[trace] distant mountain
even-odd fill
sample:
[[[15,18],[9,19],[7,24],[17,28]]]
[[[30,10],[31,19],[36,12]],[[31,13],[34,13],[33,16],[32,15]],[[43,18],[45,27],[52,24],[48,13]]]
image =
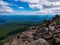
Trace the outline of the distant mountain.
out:
[[[53,16],[51,15],[12,15],[8,16],[4,15],[6,16],[2,15],[4,16],[0,16],[0,23],[7,22],[39,22],[45,20],[52,19]]]
[[[0,18],[0,23],[5,23],[7,21],[4,19]]]

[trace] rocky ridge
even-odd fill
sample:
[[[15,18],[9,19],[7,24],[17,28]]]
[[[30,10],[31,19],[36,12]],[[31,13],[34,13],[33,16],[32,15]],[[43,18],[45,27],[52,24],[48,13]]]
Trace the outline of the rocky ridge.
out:
[[[10,37],[9,36],[9,41],[6,42],[2,45],[60,45],[60,16],[58,15],[57,15],[51,20],[46,20],[42,23],[38,25],[34,26],[34,25],[29,27],[28,29],[29,30],[24,32],[14,35],[16,36]]]

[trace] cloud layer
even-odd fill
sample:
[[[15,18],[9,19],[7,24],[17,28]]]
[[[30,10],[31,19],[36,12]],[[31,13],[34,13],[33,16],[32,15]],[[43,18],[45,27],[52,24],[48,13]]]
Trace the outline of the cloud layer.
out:
[[[10,12],[8,13],[13,12],[13,9],[9,7],[10,4],[1,0],[0,3],[0,13],[3,13]]]
[[[20,0],[20,1],[29,3],[29,7],[33,9],[37,8],[41,10],[37,11],[39,14],[39,12],[43,14],[45,13],[46,14],[50,14],[48,13],[53,14],[59,14],[60,12],[60,0],[28,0],[30,1],[26,0]]]
[[[19,6],[19,8],[17,3],[17,5],[16,4],[12,4],[4,1],[2,0],[0,0],[0,13],[5,13],[3,14],[7,13],[5,14],[12,13],[10,14],[15,14],[19,15],[17,14],[22,15],[30,15],[28,14],[35,15],[39,15],[43,14],[41,15],[46,14],[60,14],[60,0],[11,0],[16,2],[19,3],[17,2],[22,2],[23,3],[24,2],[28,4],[29,8],[33,9],[32,10],[39,9],[36,11],[29,11],[31,10],[28,11],[24,10],[25,8],[24,8],[22,3],[21,5],[23,6]],[[15,6],[13,5],[17,6],[19,10],[20,8],[21,9],[24,11],[18,10],[19,11],[12,10],[14,9],[9,6]],[[14,8],[15,8],[16,7],[14,7]],[[27,6],[27,8],[28,8],[28,7]]]

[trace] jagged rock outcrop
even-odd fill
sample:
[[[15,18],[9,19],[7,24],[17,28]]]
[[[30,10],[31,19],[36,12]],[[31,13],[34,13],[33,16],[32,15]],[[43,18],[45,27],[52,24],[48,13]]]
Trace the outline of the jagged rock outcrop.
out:
[[[29,30],[16,35],[14,36],[16,37],[11,38],[9,42],[8,42],[3,45],[49,45],[49,43],[50,45],[49,40],[52,40],[52,38],[54,43],[56,43],[53,45],[57,44],[56,45],[60,42],[60,37],[59,39],[60,35],[60,16],[58,16],[56,15],[53,19],[49,21],[45,23],[45,25],[42,24],[42,25],[41,29],[40,26],[36,25],[38,26],[33,26],[29,27]],[[49,24],[47,23],[49,22]],[[47,42],[47,40],[48,40],[48,41]],[[59,45],[60,45],[60,44],[59,43]]]
[[[44,40],[46,39],[41,38],[38,40],[36,40],[31,43],[31,45],[49,45],[48,41]]]

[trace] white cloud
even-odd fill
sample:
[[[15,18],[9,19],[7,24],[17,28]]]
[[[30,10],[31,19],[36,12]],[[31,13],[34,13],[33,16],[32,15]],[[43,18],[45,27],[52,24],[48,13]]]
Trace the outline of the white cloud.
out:
[[[44,8],[42,5],[38,4],[29,4],[30,8],[35,9],[33,8],[42,9]]]
[[[60,2],[52,2],[52,5],[55,6],[60,6]]]
[[[3,5],[4,6],[9,4],[1,0],[0,3],[0,5]]]
[[[55,2],[60,1],[60,0],[48,0],[51,2]]]
[[[14,10],[10,7],[9,6],[10,4],[1,0],[0,1],[0,13],[4,13],[7,12],[12,13],[13,11]]]
[[[50,15],[54,14],[52,15],[56,14],[60,14],[60,7],[56,7],[52,8],[48,8],[43,10],[37,11],[29,11],[31,12],[27,11],[22,11],[17,13],[17,14],[24,15],[47,15],[45,14]]]
[[[2,1],[0,1],[0,6],[1,4],[0,9],[1,11],[0,12],[13,12],[10,14],[16,15],[20,14],[21,15],[39,15],[52,14],[60,14],[60,0],[55,1],[57,0],[15,0],[16,2],[19,1],[23,2],[27,2],[29,6],[32,10],[37,8],[38,9],[40,10],[38,11],[15,11],[17,12],[13,11],[14,10],[10,7],[8,6],[11,5],[6,2]],[[20,9],[24,9],[24,7],[17,7]]]
[[[38,13],[41,14],[39,13],[46,14],[55,14],[60,13],[60,0],[28,0],[30,1],[26,0],[19,0],[23,2],[27,2],[28,3],[30,8],[35,9],[36,8],[41,10],[37,11],[37,15]],[[45,6],[45,7],[44,8],[44,6]]]
[[[20,9],[24,9],[24,7],[17,7]]]
[[[39,3],[41,1],[37,0],[19,0],[23,2],[34,3]]]
[[[56,14],[60,13],[60,7],[55,7],[53,8],[49,8],[42,10],[38,11],[37,15],[39,13],[45,14],[43,13],[48,14]]]

